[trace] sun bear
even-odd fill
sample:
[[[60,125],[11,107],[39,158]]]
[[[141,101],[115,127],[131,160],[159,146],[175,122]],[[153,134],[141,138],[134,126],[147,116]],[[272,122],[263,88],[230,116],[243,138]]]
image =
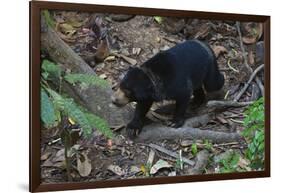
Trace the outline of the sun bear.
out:
[[[121,81],[117,90],[112,95],[112,102],[117,106],[121,107],[133,101],[137,102],[133,119],[128,124],[126,128],[127,133],[130,138],[136,137],[142,129],[145,116],[149,110],[153,102],[158,102],[164,100],[175,100],[176,106],[172,121],[168,125],[177,128],[182,126],[185,122],[184,115],[190,101],[192,94],[194,97],[193,102],[199,104],[203,103],[205,99],[205,92],[211,92],[219,90],[224,86],[224,76],[219,72],[216,58],[211,48],[206,44],[198,40],[188,40],[165,51],[160,52],[145,62],[139,67],[130,67],[128,71]]]

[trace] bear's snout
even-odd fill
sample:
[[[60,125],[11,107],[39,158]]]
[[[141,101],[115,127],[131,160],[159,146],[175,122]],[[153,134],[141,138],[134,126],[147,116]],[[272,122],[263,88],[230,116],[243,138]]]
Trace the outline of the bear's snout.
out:
[[[115,91],[111,97],[111,100],[113,104],[119,107],[122,107],[129,103],[130,100],[129,99],[125,94],[119,87],[116,92]]]

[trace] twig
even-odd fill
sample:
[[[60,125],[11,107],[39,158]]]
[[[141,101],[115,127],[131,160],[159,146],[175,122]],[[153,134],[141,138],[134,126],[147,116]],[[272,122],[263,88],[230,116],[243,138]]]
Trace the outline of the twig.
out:
[[[49,142],[48,141],[48,145],[51,145],[56,143],[62,139],[60,138],[58,138],[53,140]]]
[[[66,145],[65,144],[65,149],[64,154],[66,165],[66,169],[68,182],[71,182],[72,181],[71,170],[71,164],[70,159],[67,154],[68,154],[68,149]]]
[[[180,165],[181,171],[183,168],[183,160],[182,153],[182,149],[180,149],[179,153]]]
[[[132,65],[136,65],[137,64],[137,60],[134,59],[129,57],[122,54],[120,54],[112,52],[113,53],[108,54],[111,55],[121,58]]]
[[[147,165],[152,166],[155,155],[155,152],[152,148],[149,153],[148,160],[147,161]]]
[[[228,96],[230,91],[228,90],[225,95],[224,98],[226,100]]]
[[[173,38],[167,37],[166,36],[162,38],[168,41],[168,42],[176,44],[181,43],[181,41]]]
[[[235,123],[242,124],[245,122],[243,121],[230,118],[231,121]]]
[[[239,35],[240,45],[242,53],[242,54],[244,61],[246,67],[250,73],[253,73],[253,69],[250,67],[248,63],[246,54],[245,49],[243,43],[242,36],[240,28],[240,22],[237,21],[236,24],[238,35]],[[257,77],[256,75],[255,80],[257,83],[261,91],[263,97],[264,95],[264,88],[261,81],[259,77]]]
[[[237,95],[234,99],[234,101],[238,101],[247,89],[250,84],[252,81],[256,76],[259,71],[264,68],[264,64],[261,65],[257,68],[255,70],[252,74],[247,82],[244,86],[243,88]]]
[[[239,70],[238,70],[231,66],[230,62],[230,58],[227,63],[227,64],[229,68],[230,69],[237,73],[239,73]]]
[[[166,149],[162,147],[155,144],[150,143],[149,146],[150,147],[161,152],[166,154],[174,158],[178,159],[180,158],[179,154],[176,153]],[[186,158],[182,157],[182,161],[192,166],[196,163],[195,162]]]
[[[264,96],[264,86],[260,79],[257,80],[259,81],[256,80],[257,76],[255,79],[258,86],[261,91],[262,96]]]
[[[215,144],[214,143],[213,147],[226,146],[235,145],[239,145],[239,143],[237,142],[231,142],[229,143]]]

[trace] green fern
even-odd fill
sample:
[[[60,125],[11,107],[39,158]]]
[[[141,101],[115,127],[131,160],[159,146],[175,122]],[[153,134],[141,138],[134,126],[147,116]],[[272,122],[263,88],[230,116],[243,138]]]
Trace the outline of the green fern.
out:
[[[48,125],[53,125],[49,123],[55,122],[56,120],[60,121],[60,114],[57,112],[62,112],[79,124],[83,130],[83,134],[88,138],[92,132],[92,128],[96,128],[107,137],[111,138],[113,137],[113,133],[110,129],[106,121],[99,117],[88,112],[83,108],[76,104],[72,98],[67,98],[59,94],[55,91],[49,87],[47,83],[43,81],[42,90],[42,99],[41,101],[45,104],[41,104],[42,112],[42,121]],[[109,87],[108,82],[100,78],[95,75],[83,74],[68,74],[62,77],[62,71],[60,67],[56,64],[48,60],[43,60],[42,65],[42,77],[46,80],[53,78],[58,78],[63,79],[72,84],[79,83],[83,86],[96,85],[105,88]],[[44,89],[47,91],[51,99],[48,96]]]
[[[44,89],[41,89],[41,118],[45,126],[46,127],[48,128],[56,125],[57,123],[55,111],[54,106],[52,102],[48,96]]]
[[[85,74],[68,74],[64,76],[64,79],[71,84],[79,83],[81,83],[88,85],[86,86],[93,85],[99,86],[103,88],[108,88],[109,86],[108,82],[106,80],[102,79],[95,75]]]
[[[246,109],[244,122],[245,129],[242,133],[242,134],[246,139],[248,143],[248,147],[245,152],[246,156],[251,162],[250,166],[253,168],[257,169],[264,168],[264,149],[265,145],[264,120],[264,99],[262,96],[260,99],[256,101]]]
[[[62,111],[64,112],[71,118],[80,125],[83,130],[83,132],[87,137],[90,136],[85,134],[91,134],[92,130],[91,123],[90,123],[85,115],[74,102],[72,99],[69,99],[62,96],[51,89],[47,89],[49,93],[52,97],[55,105],[57,107]]]
[[[110,129],[106,121],[99,117],[89,113],[85,112],[83,112],[77,104],[71,99],[62,96],[53,90],[51,89],[47,89],[47,90],[52,97],[53,99],[54,106],[59,109],[76,122],[80,125],[83,130],[83,133],[85,137],[89,137],[90,136],[92,132],[92,128],[96,128],[97,129],[107,137],[111,138],[113,137],[113,133]]]
[[[55,27],[55,23],[49,11],[48,10],[44,10],[43,9],[42,14],[46,22],[49,27],[54,28]]]
[[[42,74],[45,79],[47,79],[49,75],[56,77],[54,78],[59,78],[61,75],[61,68],[56,64],[48,60],[43,60],[42,64],[42,68],[44,72]]]
[[[90,113],[86,113],[86,116],[88,120],[89,120],[91,124],[95,126],[95,128],[96,128],[107,137],[109,138],[113,138],[114,135],[107,122],[103,119]]]

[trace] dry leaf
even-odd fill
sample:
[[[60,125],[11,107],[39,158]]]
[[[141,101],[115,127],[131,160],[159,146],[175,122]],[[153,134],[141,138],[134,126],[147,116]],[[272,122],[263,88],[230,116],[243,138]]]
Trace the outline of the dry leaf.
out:
[[[65,154],[64,156],[65,149],[63,148],[58,151],[53,159],[53,162],[57,162],[64,161],[65,159]],[[77,152],[80,147],[80,146],[81,145],[77,144],[73,146],[72,146],[68,152],[66,153],[68,153],[68,157],[72,157],[74,154],[76,150]]]
[[[140,168],[136,166],[131,166],[130,168],[130,172],[133,173],[138,173],[142,171],[141,168]]]
[[[216,57],[217,57],[221,54],[227,53],[228,52],[226,48],[223,46],[215,46],[213,49],[214,52]]]
[[[176,171],[173,171],[169,173],[168,176],[176,176]]]
[[[134,56],[135,55],[139,55],[141,51],[141,48],[133,48],[132,52]]]
[[[183,140],[183,142],[182,140],[180,144],[182,147],[186,147],[191,145],[192,143],[192,141],[188,140]]]
[[[243,35],[242,39],[245,44],[252,44],[259,40],[263,33],[263,24],[261,23],[247,22],[243,22],[245,23],[241,23],[241,30]]]
[[[203,24],[202,26],[201,24],[199,31],[195,34],[194,39],[204,39],[208,34],[210,30],[210,26],[207,24]]]
[[[152,167],[150,171],[150,174],[154,174],[158,172],[158,170],[162,169],[163,168],[167,168],[174,167],[166,161],[165,161],[161,159],[157,161]]]
[[[67,34],[73,34],[77,31],[72,27],[74,26],[69,25],[71,24],[65,23],[61,23],[63,24],[59,24],[59,28],[62,33]]]
[[[106,74],[102,74],[98,76],[101,78],[104,79],[108,78],[107,77],[107,75]]]
[[[143,171],[141,172],[145,174],[147,171],[146,167],[143,165],[142,164],[140,170]]]
[[[40,160],[43,161],[47,160],[50,156],[52,153],[50,152],[44,152],[46,153],[42,154]]]
[[[119,176],[125,175],[125,171],[120,167],[117,165],[109,165],[107,169]]]
[[[147,165],[151,166],[153,162],[155,156],[155,152],[152,148],[149,153],[149,155],[147,161]]]
[[[116,57],[114,56],[109,56],[107,57],[106,57],[104,61],[112,61],[116,60]]]
[[[221,116],[217,115],[216,117],[219,121],[220,122],[223,124],[227,124],[229,122],[226,120]]]
[[[87,176],[91,173],[92,167],[91,162],[88,157],[86,153],[79,154],[77,154],[77,169],[79,173],[82,177],[86,177]]]
[[[70,20],[72,21],[68,21],[68,24],[76,28],[77,28],[81,27],[83,23],[76,20]]]
[[[255,61],[254,57],[255,59],[253,51],[249,51],[248,57],[248,61],[250,65],[252,65],[256,62]]]
[[[59,150],[56,154],[52,161],[54,162],[58,162],[63,161],[65,160],[65,156],[64,155],[65,149],[63,148]]]
[[[136,65],[137,63],[138,62],[134,59],[121,54],[120,57],[132,65]]]
[[[110,149],[113,145],[113,143],[112,139],[108,139],[107,144],[107,145]]]
[[[242,168],[248,170],[246,171],[251,171],[251,169],[249,166],[250,163],[249,160],[245,159],[244,160],[241,156],[237,164],[237,165]]]

